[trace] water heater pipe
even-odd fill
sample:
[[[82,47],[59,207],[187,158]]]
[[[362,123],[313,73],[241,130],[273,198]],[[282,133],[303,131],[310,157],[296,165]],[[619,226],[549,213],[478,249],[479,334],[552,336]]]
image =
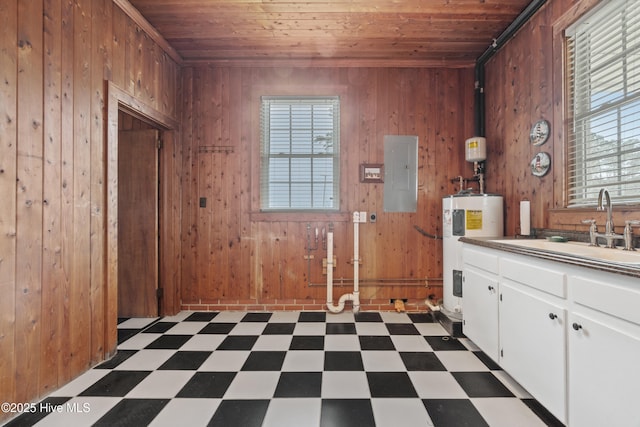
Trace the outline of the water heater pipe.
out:
[[[428,299],[424,301],[426,302],[425,303],[431,312],[441,311],[441,305],[439,304],[434,304]]]
[[[476,136],[485,136],[485,65],[490,58],[508,41],[512,38],[519,29],[526,24],[537,11],[545,4],[547,0],[532,0],[530,3],[502,33],[497,37],[481,56],[477,58],[474,71],[475,73],[475,97],[474,101],[475,133]]]

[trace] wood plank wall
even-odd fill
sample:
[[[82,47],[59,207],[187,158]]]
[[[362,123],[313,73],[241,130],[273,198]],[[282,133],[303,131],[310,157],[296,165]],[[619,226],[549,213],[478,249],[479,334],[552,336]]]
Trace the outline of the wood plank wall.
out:
[[[0,6],[0,211],[0,402],[29,402],[56,389],[104,358],[114,348],[105,348],[105,195],[105,80],[110,80],[146,104],[174,118],[178,109],[179,65],[165,53],[110,0],[3,0]],[[0,414],[1,421],[10,414]]]
[[[565,146],[563,84],[563,47],[561,37],[564,29],[599,1],[593,0],[577,2],[570,0],[550,0],[487,64],[485,89],[487,110],[486,118],[487,148],[487,182],[491,189],[505,196],[506,219],[505,232],[512,235],[520,232],[519,211],[519,201],[525,199],[531,200],[531,215],[532,227],[553,229],[587,231],[588,227],[580,223],[581,219],[596,218],[599,224],[604,224],[605,215],[592,209],[565,209],[565,171],[564,162]],[[552,134],[548,142],[541,146],[533,146],[529,141],[530,126],[538,120],[543,118],[550,121]],[[540,151],[549,152],[552,158],[552,167],[548,174],[540,178],[532,175],[529,165],[533,157]],[[621,234],[625,219],[640,219],[640,207],[614,208],[614,216],[619,227],[616,231]]]
[[[285,309],[320,308],[325,295],[321,262],[325,251],[313,249],[310,265],[305,258],[308,232],[335,226],[337,266],[334,277],[352,278],[352,210],[377,211],[378,222],[361,226],[361,280],[386,281],[362,286],[362,298],[385,308],[384,301],[393,298],[423,299],[430,294],[440,295],[437,279],[425,288],[423,279],[441,277],[441,242],[422,236],[414,227],[441,235],[441,196],[457,191],[451,177],[472,174],[464,158],[462,142],[472,133],[473,72],[469,69],[337,68],[212,68],[205,65],[182,68],[111,0],[3,0],[0,7],[0,211],[0,401],[29,402],[61,386],[103,358],[111,349],[105,347],[105,198],[105,80],[111,80],[131,96],[182,123],[183,159],[182,245],[181,274],[183,307],[211,309],[243,307]],[[559,23],[585,2],[551,0],[487,65],[486,93],[488,153],[486,190],[506,195],[506,233],[518,232],[519,200],[531,199],[533,227],[577,228],[574,224],[593,212],[562,210],[564,170],[562,163],[562,92],[556,38]],[[258,213],[256,154],[259,140],[258,99],[262,93],[338,93],[342,98],[342,215],[271,216]],[[417,214],[384,214],[381,184],[359,184],[359,164],[382,162],[384,134],[419,135],[419,193]],[[540,117],[551,121],[554,137],[543,148],[555,155],[551,173],[543,178],[531,177],[528,164],[537,150],[528,143],[529,126]],[[201,153],[200,147],[229,146],[229,152]],[[207,197],[207,208],[199,208],[199,197]],[[629,209],[621,215],[636,216],[639,210]],[[350,287],[333,289],[336,298]],[[399,279],[416,280],[398,287]]]
[[[471,165],[464,161],[464,140],[473,131],[473,69],[275,68],[221,68],[194,66],[183,69],[183,224],[182,303],[184,308],[203,309],[247,308],[252,309],[321,309],[326,298],[325,277],[322,273],[322,259],[327,255],[320,242],[318,250],[306,252],[308,227],[314,241],[316,228],[328,230],[330,222],[335,230],[336,278],[353,279],[353,236],[352,211],[377,212],[377,223],[360,225],[361,280],[408,279],[415,282],[401,285],[401,280],[361,285],[361,299],[372,308],[393,309],[389,299],[404,298],[423,304],[429,294],[441,295],[440,280],[430,281],[430,287],[425,287],[425,278],[441,278],[441,241],[422,236],[413,226],[441,236],[441,198],[457,190],[449,179],[461,174],[471,175]],[[259,98],[267,94],[337,94],[341,96],[341,215],[294,215],[260,214],[258,184]],[[383,162],[383,139],[386,134],[419,135],[419,192],[417,213],[384,213],[382,185],[359,183],[359,164]],[[203,153],[201,147],[230,147],[229,152]],[[335,299],[352,287],[334,288]],[[199,208],[200,197],[207,197],[207,208]],[[314,257],[309,264],[305,258],[306,254]]]

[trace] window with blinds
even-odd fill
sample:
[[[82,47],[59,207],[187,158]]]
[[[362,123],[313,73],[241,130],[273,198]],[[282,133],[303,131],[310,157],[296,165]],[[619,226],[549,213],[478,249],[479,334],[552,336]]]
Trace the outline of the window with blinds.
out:
[[[261,208],[265,211],[317,211],[338,210],[339,206],[339,97],[261,97]]]
[[[587,206],[596,204],[600,188],[607,188],[614,203],[640,203],[640,8],[635,0],[613,0],[605,2],[566,31],[569,87],[568,178],[568,206]]]

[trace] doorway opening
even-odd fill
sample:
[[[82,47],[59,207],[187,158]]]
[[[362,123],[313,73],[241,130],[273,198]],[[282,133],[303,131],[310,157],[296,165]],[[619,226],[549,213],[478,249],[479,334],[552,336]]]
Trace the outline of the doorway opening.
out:
[[[120,111],[118,121],[118,313],[118,317],[157,317],[163,312],[160,300],[162,293],[162,283],[159,276],[159,254],[160,250],[159,231],[160,166],[158,152],[160,148],[161,131],[153,126]]]

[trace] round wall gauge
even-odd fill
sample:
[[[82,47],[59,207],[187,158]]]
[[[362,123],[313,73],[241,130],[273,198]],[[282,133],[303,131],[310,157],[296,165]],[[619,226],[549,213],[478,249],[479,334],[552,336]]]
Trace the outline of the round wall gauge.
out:
[[[543,119],[536,122],[532,127],[530,133],[530,142],[536,146],[544,144],[548,140],[550,133],[550,123],[546,120]]]

